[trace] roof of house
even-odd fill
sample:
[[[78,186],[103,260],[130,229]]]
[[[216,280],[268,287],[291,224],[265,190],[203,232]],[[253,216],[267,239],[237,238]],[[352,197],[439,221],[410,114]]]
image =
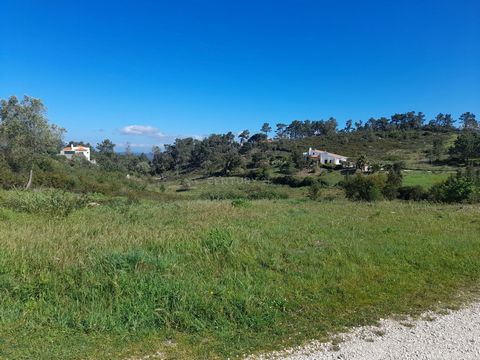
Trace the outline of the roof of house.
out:
[[[340,155],[333,153],[322,150],[312,149],[312,151],[316,151],[318,152],[325,153],[331,156],[341,158],[345,158],[345,159],[348,157]],[[316,155],[311,155],[314,156]],[[316,156],[318,156],[317,154]]]
[[[63,147],[63,151],[88,151],[89,149],[85,147],[81,146],[76,147],[74,146],[69,146],[64,148]]]
[[[333,153],[327,152],[329,155],[340,158],[345,158],[345,159],[348,157],[341,155],[340,155]]]

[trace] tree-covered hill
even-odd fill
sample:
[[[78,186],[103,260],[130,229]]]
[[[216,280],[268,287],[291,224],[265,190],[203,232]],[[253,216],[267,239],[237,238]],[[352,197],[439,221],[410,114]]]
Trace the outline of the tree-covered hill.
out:
[[[426,121],[424,113],[410,112],[393,115],[389,118],[370,119],[364,123],[348,121],[343,129],[338,129],[337,120],[333,118],[327,120],[305,121],[294,120],[289,124],[276,124],[276,130],[272,131],[270,124],[264,123],[257,132],[246,129],[237,136],[232,132],[224,134],[212,134],[202,139],[186,138],[177,139],[171,144],[153,148],[151,156],[133,154],[129,149],[122,153],[117,153],[113,142],[107,138],[95,146],[90,145],[85,138],[70,143],[90,146],[96,166],[78,157],[69,162],[57,154],[65,143],[63,137],[64,130],[49,123],[42,100],[26,97],[20,100],[13,96],[0,102],[0,183],[3,188],[24,187],[31,172],[33,186],[53,187],[76,191],[93,191],[106,192],[139,186],[125,179],[127,175],[136,175],[142,179],[157,178],[162,179],[188,177],[193,174],[207,176],[235,176],[268,179],[274,174],[281,173],[291,175],[311,168],[315,165],[302,155],[310,147],[324,150],[346,156],[354,163],[359,161],[380,168],[396,162],[403,162],[406,167],[412,169],[426,168],[451,170],[464,165],[478,165],[480,157],[480,127],[473,113],[466,112],[456,120],[449,114],[439,114],[433,119]]]

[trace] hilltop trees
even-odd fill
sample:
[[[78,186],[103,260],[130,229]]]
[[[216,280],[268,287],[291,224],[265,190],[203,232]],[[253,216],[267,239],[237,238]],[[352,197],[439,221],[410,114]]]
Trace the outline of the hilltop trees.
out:
[[[348,133],[352,131],[353,128],[352,121],[351,119],[348,119],[345,124],[345,126],[343,130],[343,131]]]
[[[283,123],[277,123],[276,126],[277,127],[276,132],[276,137],[279,139],[283,139],[285,136],[285,131],[287,127],[287,125]]]
[[[261,132],[268,136],[268,132],[269,134],[272,130],[272,129],[268,122],[267,124],[266,122],[262,125],[261,130]]]
[[[451,114],[447,114],[439,113],[434,119],[430,120],[430,121],[427,126],[430,130],[437,131],[446,130],[450,130],[454,129],[454,125],[455,121],[452,116]]]
[[[162,152],[159,147],[154,147],[153,151],[152,168],[152,172],[156,174],[163,174],[165,171],[174,170],[178,172],[185,170],[202,169],[212,173],[228,174],[241,164],[241,158],[239,154],[240,145],[235,140],[234,133],[230,132],[226,134],[213,134],[201,140],[191,138],[178,139],[171,145],[165,145],[165,150]],[[246,138],[248,130],[242,135]]]
[[[245,130],[244,130],[240,133],[238,137],[240,138],[240,142],[243,144],[244,143],[249,139],[250,135],[250,131],[247,129]]]
[[[463,113],[459,118],[459,121],[462,126],[463,130],[479,130],[480,128],[477,120],[475,114],[469,112],[465,112],[467,113]]]
[[[178,175],[195,171],[206,174],[228,175],[235,174],[247,174],[262,168],[266,173],[274,167],[280,169],[282,173],[291,174],[308,166],[302,151],[312,143],[345,145],[360,142],[362,147],[356,147],[354,152],[358,156],[364,152],[363,146],[383,139],[388,137],[392,140],[431,135],[427,133],[455,131],[459,136],[449,151],[452,163],[475,165],[480,157],[480,129],[474,113],[466,112],[459,117],[460,129],[455,127],[455,120],[451,114],[440,113],[426,123],[424,113],[413,111],[395,114],[390,117],[371,118],[365,122],[348,120],[344,128],[338,132],[338,121],[332,117],[325,120],[294,120],[290,123],[277,123],[275,133],[276,143],[266,141],[273,128],[265,122],[258,133],[251,134],[247,128],[236,137],[231,131],[225,134],[212,134],[202,139],[190,137],[176,139],[173,144],[152,148],[152,157],[133,154],[128,146],[125,155],[115,153],[115,144],[109,139],[105,139],[96,145],[95,158],[99,166],[77,161],[68,162],[63,158],[52,157],[61,149],[63,130],[47,121],[44,104],[38,99],[24,97],[21,101],[15,97],[0,101],[0,162],[1,180],[3,184],[26,184],[25,176],[31,168],[37,168],[40,177],[41,170],[53,172],[56,166],[64,167],[64,171],[68,174],[68,167],[88,167],[93,171],[97,170],[117,172],[121,175],[127,173],[162,175],[170,171]],[[440,159],[446,151],[447,134],[434,134],[432,146],[426,153],[432,162]],[[393,190],[399,187],[393,176],[401,173],[391,170],[385,180]],[[364,170],[368,159],[360,156],[356,166]],[[308,137],[325,137],[314,141],[300,141]],[[80,141],[72,141],[73,145],[91,145]],[[396,192],[392,191],[384,196],[393,197]],[[22,181],[13,181],[10,173]]]
[[[235,137],[231,133],[223,134],[214,134],[202,140],[197,140],[192,138],[178,139],[171,145],[166,145],[163,152],[158,149],[154,152],[154,158],[151,163],[152,173],[161,173],[171,170],[182,171],[205,170],[209,173],[225,174],[232,173],[234,168],[247,168],[270,167],[283,161],[271,158],[271,150],[276,147],[291,152],[289,158],[297,169],[301,169],[306,165],[300,150],[286,141],[314,137],[329,137],[332,142],[339,133],[337,129],[337,120],[332,117],[326,120],[295,120],[288,124],[276,123],[276,139],[282,142],[270,145],[266,142],[267,134],[273,130],[268,123],[264,123],[260,132],[251,135],[248,129],[243,130],[238,136],[239,143],[235,141]],[[418,136],[420,130],[435,132],[458,131],[454,126],[455,121],[451,115],[441,113],[426,123],[424,113],[411,111],[404,113],[397,113],[390,117],[370,118],[367,122],[357,121],[348,121],[344,129],[340,131],[339,140],[348,143],[353,136],[357,136],[369,142],[382,137],[400,138],[405,139],[409,136]],[[428,158],[432,161],[439,160],[445,151],[446,144],[444,138],[440,136],[433,140],[432,148],[427,151]],[[471,129],[474,125],[474,114],[467,113],[461,118],[467,121]],[[465,150],[461,150],[461,146],[469,148],[469,146],[460,144],[461,140],[452,154],[465,154]],[[366,158],[361,156],[357,165],[364,170],[366,163]],[[282,171],[290,172],[289,166],[282,164]],[[399,184],[393,184],[391,188],[396,188]],[[262,154],[262,161],[258,160]]]

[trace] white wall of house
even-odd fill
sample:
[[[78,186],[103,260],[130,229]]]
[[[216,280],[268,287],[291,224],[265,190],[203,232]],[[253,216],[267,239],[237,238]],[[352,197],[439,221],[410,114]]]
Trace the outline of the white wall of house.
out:
[[[339,165],[343,162],[347,161],[347,158],[339,155],[320,150],[309,148],[308,152],[304,153],[304,156],[314,157],[315,158],[319,157],[318,158],[321,164],[328,164]]]
[[[347,161],[346,160],[346,157],[345,160],[337,156],[335,156],[329,153],[324,153],[320,155],[320,162],[323,164],[329,164],[340,165],[342,161]]]
[[[90,148],[86,147],[80,147],[70,146],[61,150],[60,155],[64,155],[67,159],[71,160],[74,155],[79,155],[83,156],[87,159],[85,160],[91,161],[90,156]]]

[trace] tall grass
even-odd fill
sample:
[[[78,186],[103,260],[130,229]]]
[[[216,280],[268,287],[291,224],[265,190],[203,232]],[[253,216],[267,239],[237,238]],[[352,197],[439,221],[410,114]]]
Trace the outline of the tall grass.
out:
[[[66,216],[76,209],[83,207],[87,204],[89,197],[85,195],[81,195],[55,189],[48,189],[40,191],[24,191],[20,190],[14,191],[0,191],[0,206],[19,211],[46,215],[51,216]]]
[[[46,219],[34,213],[6,212],[0,222],[0,358],[75,359],[124,358],[133,353],[144,354],[160,351],[175,358],[222,358],[299,343],[349,326],[365,324],[393,313],[419,312],[442,301],[450,301],[458,291],[473,288],[480,278],[480,207],[381,202],[371,205],[342,201],[326,202],[287,200],[250,201],[247,206],[238,206],[229,201],[182,201],[159,204],[144,202],[118,202],[103,206],[76,210],[69,217]]]

